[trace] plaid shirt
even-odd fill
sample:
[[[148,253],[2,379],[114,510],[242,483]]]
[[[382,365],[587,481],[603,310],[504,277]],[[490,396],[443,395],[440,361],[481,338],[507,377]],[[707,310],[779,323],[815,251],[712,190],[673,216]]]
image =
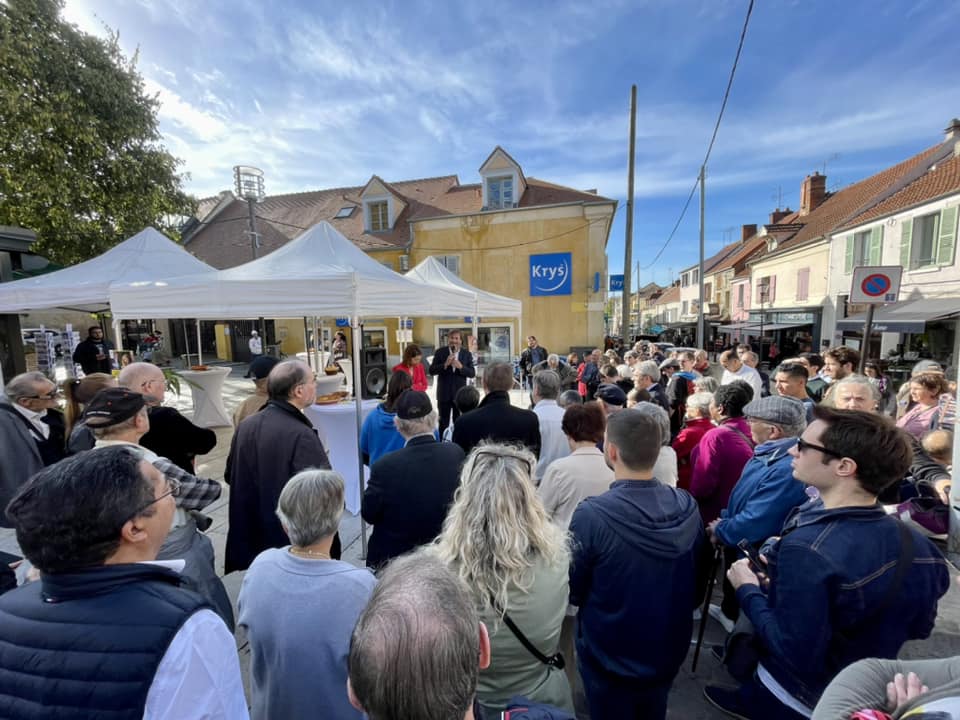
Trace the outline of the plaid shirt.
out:
[[[211,479],[197,477],[187,472],[166,458],[160,457],[151,451],[141,446],[126,441],[102,440],[97,440],[95,447],[105,447],[113,445],[120,445],[127,446],[139,454],[163,474],[167,478],[180,482],[180,494],[175,498],[177,507],[186,511],[203,509],[219,498],[223,489],[219,482]]]
[[[180,482],[180,494],[175,498],[177,507],[186,510],[200,510],[208,506],[220,497],[223,488],[217,480],[197,477],[187,472],[166,458],[159,457],[151,463],[156,468],[167,478]]]

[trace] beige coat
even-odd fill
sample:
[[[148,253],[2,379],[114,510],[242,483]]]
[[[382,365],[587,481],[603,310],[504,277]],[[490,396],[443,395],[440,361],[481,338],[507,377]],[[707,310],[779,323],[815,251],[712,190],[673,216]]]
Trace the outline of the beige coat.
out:
[[[613,471],[607,466],[601,451],[594,447],[578,448],[568,456],[554,461],[547,468],[539,488],[540,495],[548,514],[554,523],[564,529],[568,528],[575,509],[583,499],[601,494],[607,491],[615,479]]]

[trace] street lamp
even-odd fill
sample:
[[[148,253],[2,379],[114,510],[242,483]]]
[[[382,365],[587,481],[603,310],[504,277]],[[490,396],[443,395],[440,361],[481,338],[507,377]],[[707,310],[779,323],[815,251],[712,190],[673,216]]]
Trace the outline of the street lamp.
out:
[[[265,196],[263,171],[255,167],[239,165],[234,167],[235,188],[237,196],[246,200],[248,204],[249,222],[249,230],[253,259],[257,258],[260,245],[259,236],[256,230],[255,215],[255,204],[263,200]]]

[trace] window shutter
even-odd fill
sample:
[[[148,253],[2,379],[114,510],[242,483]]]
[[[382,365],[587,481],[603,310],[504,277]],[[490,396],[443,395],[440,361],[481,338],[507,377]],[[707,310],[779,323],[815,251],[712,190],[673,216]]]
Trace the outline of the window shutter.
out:
[[[937,264],[941,266],[949,265],[953,265],[956,240],[958,206],[944,208],[941,213],[940,229],[937,253]]]
[[[772,305],[776,298],[776,284],[777,277],[776,275],[772,275],[769,280],[770,285],[769,294],[769,301]]]
[[[912,218],[901,221],[900,265],[905,269],[911,269],[911,242],[913,219]]]
[[[868,255],[870,265],[881,265],[882,255],[882,246],[883,228],[881,224],[871,229],[869,254]]]
[[[855,234],[851,234],[846,237],[845,249],[844,272],[846,274],[852,273],[854,261]]]
[[[804,268],[799,270],[797,276],[797,287],[796,300],[806,300],[808,296],[809,276],[810,272],[810,268]]]

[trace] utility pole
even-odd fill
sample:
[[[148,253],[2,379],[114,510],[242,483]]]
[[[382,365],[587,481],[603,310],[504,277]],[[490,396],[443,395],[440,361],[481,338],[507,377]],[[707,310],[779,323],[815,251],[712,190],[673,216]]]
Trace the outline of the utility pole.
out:
[[[697,348],[706,349],[705,327],[704,266],[705,232],[704,222],[705,214],[705,164],[700,169],[699,181],[700,189],[700,220],[699,243],[699,284],[698,293],[699,303],[697,325]]]
[[[632,280],[631,276],[634,200],[635,141],[636,137],[636,117],[637,87],[634,83],[631,88],[631,98],[628,173],[627,209],[625,236],[623,299],[621,305],[621,325],[625,344],[632,337],[630,323],[632,299]]]

